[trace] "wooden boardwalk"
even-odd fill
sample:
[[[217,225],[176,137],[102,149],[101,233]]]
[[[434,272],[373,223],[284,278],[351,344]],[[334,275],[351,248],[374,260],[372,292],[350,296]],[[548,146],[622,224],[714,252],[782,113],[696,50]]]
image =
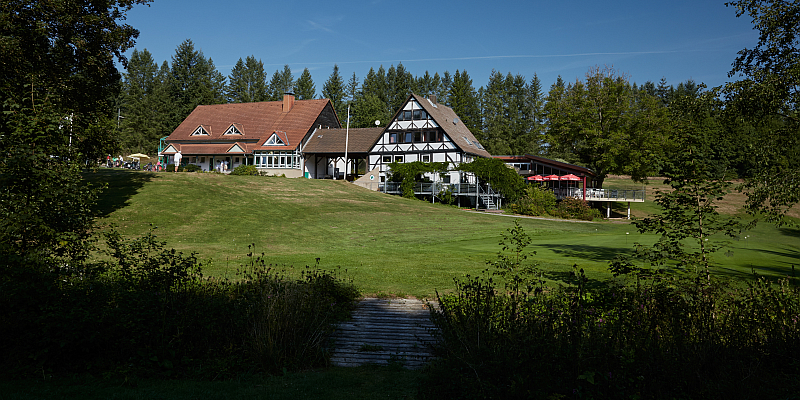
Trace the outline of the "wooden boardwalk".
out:
[[[365,298],[357,305],[352,319],[339,324],[333,336],[334,342],[331,361],[333,365],[350,367],[368,364],[388,365],[390,363],[398,363],[407,368],[414,369],[424,366],[432,357],[428,346],[433,340],[429,330],[434,328],[429,318],[430,313],[426,303],[415,299],[387,299]]]

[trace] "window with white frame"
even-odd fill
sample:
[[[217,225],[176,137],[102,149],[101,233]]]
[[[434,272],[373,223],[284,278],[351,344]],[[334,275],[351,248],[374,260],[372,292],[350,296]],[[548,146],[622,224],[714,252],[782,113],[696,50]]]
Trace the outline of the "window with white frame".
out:
[[[277,134],[273,134],[264,144],[266,146],[278,145],[285,146],[286,144]]]
[[[239,129],[238,129],[233,125],[231,125],[224,133],[223,135],[242,135],[242,134]]]
[[[300,164],[300,156],[294,151],[262,151],[255,153],[255,165],[260,168],[299,168]]]
[[[190,135],[193,136],[198,136],[202,135],[207,136],[210,134],[202,127],[204,126],[198,126],[195,131]]]

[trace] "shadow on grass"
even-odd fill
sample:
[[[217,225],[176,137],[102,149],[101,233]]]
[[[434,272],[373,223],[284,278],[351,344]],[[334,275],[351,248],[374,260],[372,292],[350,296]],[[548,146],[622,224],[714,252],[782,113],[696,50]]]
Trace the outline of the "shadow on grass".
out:
[[[568,257],[572,257],[599,262],[607,262],[613,259],[619,254],[633,254],[633,250],[615,247],[584,245],[549,243],[551,244],[541,244],[531,245],[540,248],[549,250],[558,255]]]
[[[800,228],[779,228],[778,230],[782,235],[796,238],[800,238]]]
[[[542,274],[546,279],[563,283],[569,285],[577,285],[577,280],[572,271],[554,271],[543,271]],[[607,288],[609,283],[605,280],[594,279],[587,277],[586,287],[591,290],[595,290]]]
[[[126,206],[131,197],[137,193],[145,184],[157,177],[156,173],[115,169],[101,169],[96,172],[88,172],[84,173],[84,178],[93,185],[108,185],[100,194],[95,209],[97,217],[106,217],[115,211]]]

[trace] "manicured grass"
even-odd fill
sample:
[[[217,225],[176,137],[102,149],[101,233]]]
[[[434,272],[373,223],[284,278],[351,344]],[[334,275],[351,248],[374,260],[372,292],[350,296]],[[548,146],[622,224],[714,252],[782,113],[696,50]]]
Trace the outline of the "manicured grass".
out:
[[[372,399],[377,398],[414,399],[420,372],[390,367],[367,366],[356,368],[331,368],[272,377],[252,377],[220,382],[178,380],[151,380],[139,379],[129,380],[88,377],[49,379],[45,380],[0,382],[0,398],[9,400],[64,399],[117,399],[121,400],[134,399],[172,400],[189,399],[343,399]]]
[[[228,276],[243,262],[253,243],[256,254],[265,253],[273,264],[300,267],[315,264],[318,257],[322,268],[342,267],[364,293],[387,293],[430,298],[436,290],[449,291],[453,286],[452,279],[467,274],[480,274],[486,267],[486,262],[496,257],[500,235],[514,223],[511,217],[464,211],[451,207],[376,193],[342,181],[332,181],[187,173],[151,173],[115,170],[103,170],[86,175],[93,181],[107,182],[109,186],[99,203],[102,225],[116,224],[124,236],[132,237],[143,234],[152,224],[158,227],[156,234],[170,246],[184,252],[197,252],[201,260],[208,260],[204,270],[211,275]],[[531,249],[538,253],[533,258],[547,272],[546,277],[558,280],[571,271],[573,263],[585,269],[590,279],[601,280],[608,279],[607,264],[617,253],[632,251],[634,242],[653,243],[655,235],[641,235],[626,221],[591,223],[523,218],[520,223],[533,238]],[[753,269],[761,274],[782,276],[790,272],[792,264],[800,264],[798,232],[763,225],[746,234],[749,239],[732,242],[729,256],[717,255],[722,273],[745,276]],[[652,209],[652,202],[635,206]]]

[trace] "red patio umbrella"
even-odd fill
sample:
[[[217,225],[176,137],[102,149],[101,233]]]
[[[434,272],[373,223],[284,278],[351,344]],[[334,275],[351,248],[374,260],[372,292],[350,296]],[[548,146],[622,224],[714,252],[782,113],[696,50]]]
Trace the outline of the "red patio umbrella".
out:
[[[542,181],[545,179],[540,175],[533,175],[535,176],[531,176],[527,177],[527,180],[532,181]]]
[[[570,174],[562,176],[559,179],[563,181],[578,181],[582,180],[580,178],[573,174]]]
[[[550,175],[543,177],[543,180],[548,181],[557,181],[559,180],[559,176],[557,175]]]

